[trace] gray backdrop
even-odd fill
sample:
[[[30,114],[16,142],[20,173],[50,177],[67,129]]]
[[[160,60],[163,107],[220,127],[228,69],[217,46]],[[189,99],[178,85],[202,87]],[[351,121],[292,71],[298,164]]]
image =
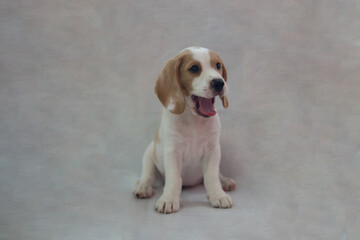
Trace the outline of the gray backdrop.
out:
[[[360,1],[309,0],[175,1],[154,1],[76,0],[69,1],[29,0],[5,0],[0,3],[0,233],[0,239],[206,239],[319,239],[354,240],[360,237]],[[237,189],[230,194],[236,206],[230,210],[213,209],[209,206],[203,186],[184,189],[182,195],[182,208],[179,213],[165,216],[154,212],[153,207],[163,188],[158,184],[156,196],[148,200],[135,200],[131,195],[133,184],[140,175],[142,154],[158,128],[162,108],[153,91],[154,83],[163,65],[181,49],[193,45],[208,47],[218,53],[224,61],[228,71],[230,109],[225,110],[217,103],[223,127],[221,138],[223,172],[237,180]]]

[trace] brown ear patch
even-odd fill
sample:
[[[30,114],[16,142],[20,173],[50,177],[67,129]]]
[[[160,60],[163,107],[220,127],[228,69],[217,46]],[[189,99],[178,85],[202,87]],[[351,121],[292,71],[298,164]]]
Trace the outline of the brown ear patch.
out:
[[[221,98],[220,96],[222,103],[222,104],[225,109],[229,107],[229,102],[227,96],[222,96]]]
[[[180,85],[179,74],[180,74],[179,69],[181,65],[181,58],[175,58],[170,60],[169,60],[163,69],[157,81],[154,89],[156,94],[163,105],[166,108],[171,112],[176,114],[180,114],[184,111],[186,106],[185,101],[184,95]]]

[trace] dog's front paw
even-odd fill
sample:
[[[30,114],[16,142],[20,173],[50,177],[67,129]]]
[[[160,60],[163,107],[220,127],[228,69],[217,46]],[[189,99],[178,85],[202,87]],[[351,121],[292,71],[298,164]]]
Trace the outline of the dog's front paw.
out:
[[[170,213],[174,213],[180,210],[180,199],[177,197],[170,196],[166,195],[163,194],[158,200],[155,205],[155,210],[161,213],[166,213],[164,214]]]
[[[151,181],[143,183],[139,180],[135,183],[135,189],[134,187],[133,195],[138,198],[150,198],[155,192],[152,187]]]
[[[208,198],[211,205],[212,206],[216,208],[231,208],[233,205],[233,203],[229,195],[224,192],[220,192],[222,193],[217,193],[208,195]]]

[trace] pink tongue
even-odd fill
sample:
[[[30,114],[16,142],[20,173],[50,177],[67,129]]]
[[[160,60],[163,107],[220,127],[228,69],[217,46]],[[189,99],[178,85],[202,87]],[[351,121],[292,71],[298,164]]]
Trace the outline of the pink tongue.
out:
[[[200,97],[198,97],[199,105],[200,105],[199,110],[201,113],[207,116],[214,116],[216,113],[211,99],[204,98]]]

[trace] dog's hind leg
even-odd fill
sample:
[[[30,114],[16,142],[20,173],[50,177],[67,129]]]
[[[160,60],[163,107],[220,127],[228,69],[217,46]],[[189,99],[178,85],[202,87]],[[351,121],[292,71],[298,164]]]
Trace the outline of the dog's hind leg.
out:
[[[133,193],[134,196],[138,198],[150,198],[154,193],[155,192],[152,187],[155,181],[155,168],[153,157],[154,146],[154,142],[151,142],[149,146],[146,149],[143,157],[142,168],[142,173],[140,179],[135,183],[135,187]]]
[[[219,172],[219,176],[222,187],[224,191],[231,191],[235,189],[236,188],[236,184],[234,180],[230,178],[225,177],[220,173]]]

